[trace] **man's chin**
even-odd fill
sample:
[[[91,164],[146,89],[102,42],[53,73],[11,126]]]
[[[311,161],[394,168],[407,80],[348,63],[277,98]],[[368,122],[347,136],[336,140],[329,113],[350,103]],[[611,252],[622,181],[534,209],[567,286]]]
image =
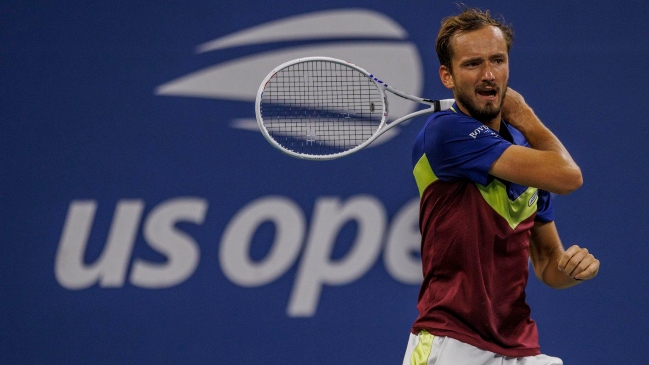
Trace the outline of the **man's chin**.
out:
[[[466,95],[457,95],[456,97],[461,105],[469,112],[469,115],[480,122],[487,123],[498,117],[500,113],[502,103],[498,104],[498,100],[477,100],[477,98],[467,98]]]
[[[491,107],[486,106],[482,108],[477,108],[473,110],[470,110],[471,116],[481,122],[485,123],[490,122],[496,118],[500,115],[500,108],[498,108],[494,105],[491,105]]]

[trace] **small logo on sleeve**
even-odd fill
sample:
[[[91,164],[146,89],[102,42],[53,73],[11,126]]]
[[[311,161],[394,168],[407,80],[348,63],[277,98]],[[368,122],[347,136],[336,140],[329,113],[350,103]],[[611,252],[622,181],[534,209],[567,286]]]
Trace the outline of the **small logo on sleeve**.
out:
[[[538,198],[538,189],[532,196],[529,200],[528,202],[528,206],[530,207],[537,202]]]

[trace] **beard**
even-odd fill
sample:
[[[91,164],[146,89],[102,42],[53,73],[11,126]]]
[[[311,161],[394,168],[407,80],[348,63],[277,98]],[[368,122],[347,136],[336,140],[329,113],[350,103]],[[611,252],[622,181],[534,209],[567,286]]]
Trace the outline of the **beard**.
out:
[[[498,117],[501,111],[507,89],[507,87],[505,87],[501,95],[500,90],[495,84],[489,83],[485,83],[481,86],[489,86],[498,91],[501,96],[500,100],[495,103],[491,102],[487,102],[483,107],[478,106],[471,97],[458,88],[454,88],[454,93],[457,100],[461,104],[466,108],[470,116],[483,123],[487,123]],[[476,88],[476,92],[481,88]]]

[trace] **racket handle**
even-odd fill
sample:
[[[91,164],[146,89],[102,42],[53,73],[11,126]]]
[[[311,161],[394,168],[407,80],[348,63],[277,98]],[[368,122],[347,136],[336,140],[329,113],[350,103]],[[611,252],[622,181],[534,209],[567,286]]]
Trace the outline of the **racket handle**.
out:
[[[437,101],[435,107],[436,111],[441,111],[446,110],[452,107],[455,102],[455,100],[453,99],[444,99]],[[439,109],[438,107],[439,105]]]

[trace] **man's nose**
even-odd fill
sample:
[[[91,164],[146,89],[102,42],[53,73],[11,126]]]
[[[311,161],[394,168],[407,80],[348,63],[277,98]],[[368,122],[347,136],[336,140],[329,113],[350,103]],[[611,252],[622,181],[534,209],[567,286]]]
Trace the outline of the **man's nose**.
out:
[[[492,81],[496,78],[495,77],[490,66],[488,65],[486,65],[484,71],[483,69],[483,74],[482,76],[483,80],[487,80]]]

